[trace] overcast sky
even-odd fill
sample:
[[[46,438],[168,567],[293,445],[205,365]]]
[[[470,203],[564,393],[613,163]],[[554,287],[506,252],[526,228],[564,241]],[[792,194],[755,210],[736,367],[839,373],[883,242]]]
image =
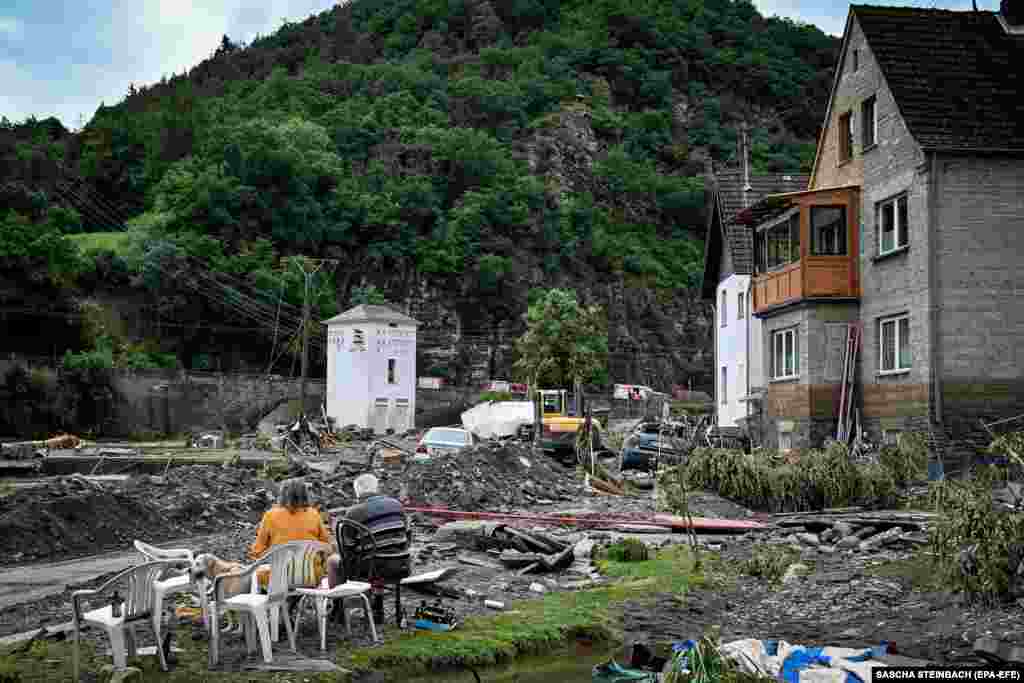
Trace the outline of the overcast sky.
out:
[[[210,55],[225,33],[236,41],[248,42],[258,33],[266,35],[280,26],[284,18],[297,22],[337,4],[329,0],[87,0],[1,0],[0,5],[0,114],[18,122],[33,114],[42,119],[53,114],[72,130],[89,120],[101,102],[111,105],[123,99],[131,83],[142,85],[159,81],[162,76],[185,71]],[[814,24],[834,36],[842,33],[848,5],[825,0],[753,0],[762,14],[783,16]],[[895,4],[952,9],[970,9],[971,0],[887,0],[876,4]],[[978,0],[979,9],[998,9],[998,0]]]

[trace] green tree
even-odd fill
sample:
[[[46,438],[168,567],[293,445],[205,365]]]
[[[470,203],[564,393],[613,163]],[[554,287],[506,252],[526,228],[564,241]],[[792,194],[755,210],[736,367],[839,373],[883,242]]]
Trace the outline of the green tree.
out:
[[[584,383],[606,383],[608,347],[607,320],[600,306],[581,306],[574,291],[561,289],[550,289],[538,295],[524,316],[527,324],[527,331],[516,343],[518,358],[514,365],[517,377],[535,387],[542,385],[558,387],[571,387],[577,381]]]
[[[368,284],[370,285],[354,287],[350,299],[350,306],[356,306],[364,304],[375,305],[383,305],[387,303],[383,292],[372,284]]]

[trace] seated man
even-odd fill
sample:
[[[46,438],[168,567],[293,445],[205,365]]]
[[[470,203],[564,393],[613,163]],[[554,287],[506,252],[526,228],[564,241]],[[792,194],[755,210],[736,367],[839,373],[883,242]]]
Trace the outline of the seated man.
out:
[[[410,539],[404,521],[402,504],[394,498],[379,494],[377,478],[371,474],[364,474],[356,478],[353,484],[358,503],[346,511],[345,518],[366,526],[370,531],[376,544],[377,552],[373,559],[374,576],[369,576],[371,566],[369,554],[373,546],[366,542],[361,550],[351,539],[337,539],[340,549],[346,553],[363,552],[362,561],[356,565],[342,569],[339,556],[332,556],[328,561],[328,580],[332,587],[342,582],[341,574],[346,570],[352,575],[345,578],[396,580],[410,575]]]

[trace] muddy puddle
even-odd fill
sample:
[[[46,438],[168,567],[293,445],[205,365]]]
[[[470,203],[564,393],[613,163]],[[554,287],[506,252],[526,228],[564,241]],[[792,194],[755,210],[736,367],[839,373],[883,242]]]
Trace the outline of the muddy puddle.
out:
[[[580,656],[573,652],[566,652],[554,656],[520,658],[509,666],[497,668],[475,669],[481,683],[546,683],[552,681],[563,683],[591,683],[593,667],[608,660],[612,654],[595,654]],[[477,683],[472,671],[464,670],[459,672],[449,672],[442,674],[404,679],[409,683]]]

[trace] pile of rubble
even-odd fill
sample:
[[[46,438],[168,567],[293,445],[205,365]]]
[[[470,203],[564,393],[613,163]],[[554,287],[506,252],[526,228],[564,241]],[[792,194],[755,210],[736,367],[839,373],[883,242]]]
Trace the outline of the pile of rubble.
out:
[[[876,513],[864,512],[844,515],[789,515],[777,521],[774,542],[790,544],[801,549],[813,549],[822,554],[831,554],[839,552],[851,553],[886,549],[899,550],[927,545],[927,525],[937,516],[930,513],[910,513],[894,512]]]
[[[418,462],[412,461],[401,477],[388,477],[383,482],[384,491],[414,505],[430,507],[444,507],[458,510],[504,512],[524,506],[571,500],[578,496],[580,484],[572,470],[545,456],[534,456],[530,449],[514,443],[485,443],[457,454]]]
[[[253,526],[277,498],[277,484],[258,478],[257,472],[244,468],[198,465],[171,468],[164,477],[144,475],[122,479],[105,479],[74,475],[52,478],[35,485],[22,488],[0,499],[0,560],[15,563],[124,548],[137,537],[156,542]],[[353,498],[351,487],[341,480],[326,484],[315,477],[308,477],[314,497],[324,508],[350,504]]]

